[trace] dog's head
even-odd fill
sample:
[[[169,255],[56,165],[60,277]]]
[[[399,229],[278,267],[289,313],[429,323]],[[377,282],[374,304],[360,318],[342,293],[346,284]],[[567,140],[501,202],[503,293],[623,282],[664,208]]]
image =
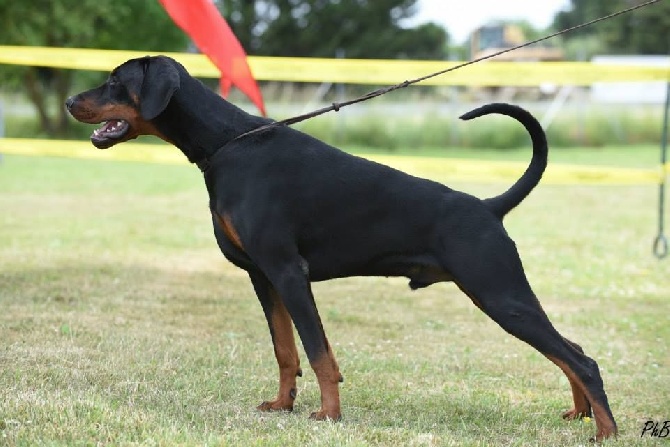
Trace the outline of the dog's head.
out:
[[[87,124],[103,124],[92,133],[91,141],[98,149],[105,149],[122,142],[144,135],[161,135],[151,121],[163,112],[180,85],[180,77],[176,62],[166,56],[133,58],[114,69],[105,83],[98,87],[70,97],[66,102],[66,106],[74,118]]]

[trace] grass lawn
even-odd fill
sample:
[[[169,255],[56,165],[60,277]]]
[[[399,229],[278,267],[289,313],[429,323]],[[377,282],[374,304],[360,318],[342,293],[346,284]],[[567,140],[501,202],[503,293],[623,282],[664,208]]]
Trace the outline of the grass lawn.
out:
[[[345,379],[341,392],[344,420],[340,423],[315,423],[307,416],[320,405],[318,387],[301,349],[304,372],[294,414],[260,414],[254,406],[275,395],[278,375],[267,326],[245,273],[228,264],[219,252],[212,234],[205,189],[198,170],[190,166],[6,155],[0,167],[0,445],[21,446],[46,445],[423,446],[583,446],[595,432],[594,422],[564,422],[559,415],[572,405],[569,383],[555,366],[531,348],[503,332],[450,283],[411,293],[404,279],[354,278],[315,284],[315,293],[323,321]],[[639,437],[646,420],[670,420],[670,261],[657,261],[650,252],[656,229],[657,186],[652,185],[598,186],[541,184],[505,222],[517,244],[532,285],[557,328],[598,361],[621,436],[607,445],[634,446],[664,445],[668,441]],[[654,167],[655,148],[579,150],[579,163]],[[508,184],[451,183],[453,187],[486,197],[503,191]],[[508,152],[509,159],[528,160],[529,150]],[[568,152],[556,151],[551,161],[562,161]]]

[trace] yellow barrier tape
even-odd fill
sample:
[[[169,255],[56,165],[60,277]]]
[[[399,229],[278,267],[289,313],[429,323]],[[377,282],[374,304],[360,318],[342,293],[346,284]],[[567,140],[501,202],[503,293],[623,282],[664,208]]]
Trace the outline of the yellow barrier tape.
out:
[[[566,85],[589,85],[595,82],[662,81],[670,80],[670,70],[666,67],[655,67],[620,65],[603,65],[586,62],[504,62],[488,61],[424,81],[422,85],[502,86],[536,86],[547,83]],[[460,62],[445,61],[377,60],[271,57],[250,56],[247,60],[256,79],[272,81],[353,83],[358,84],[392,85],[402,81],[416,78],[455,66]],[[128,59],[145,56],[148,52],[110,50],[40,47],[0,46],[0,64],[43,66],[58,68],[101,71],[109,71]],[[205,55],[182,53],[163,53],[181,62],[193,76],[218,78],[221,74]]]
[[[12,138],[0,138],[0,153],[6,154],[32,156],[44,156],[78,158],[101,160],[143,162],[173,164],[188,164],[187,159],[181,152],[166,144],[127,143],[108,150],[97,150],[89,141]]]
[[[527,167],[528,162],[514,162],[422,157],[409,157],[386,155],[379,156],[375,155],[370,158],[382,163],[395,167],[414,175],[453,179],[460,181],[483,182],[512,182],[519,178]],[[550,164],[543,175],[542,182],[546,184],[589,184],[593,185],[602,184],[659,184],[664,174],[655,169],[627,168],[562,164]]]
[[[181,152],[168,145],[130,142],[108,150],[97,150],[88,141],[55,140],[12,138],[0,138],[0,153],[29,156],[46,156],[84,158],[88,159],[178,164],[188,164],[187,160]],[[505,182],[510,183],[519,178],[527,166],[526,162],[511,162],[389,155],[369,155],[365,157],[399,169],[411,174],[436,178],[447,178],[453,181],[482,182],[486,183]],[[642,169],[555,164],[549,165],[542,180],[545,184],[658,184],[670,170],[670,163],[665,165],[665,173],[654,169]]]

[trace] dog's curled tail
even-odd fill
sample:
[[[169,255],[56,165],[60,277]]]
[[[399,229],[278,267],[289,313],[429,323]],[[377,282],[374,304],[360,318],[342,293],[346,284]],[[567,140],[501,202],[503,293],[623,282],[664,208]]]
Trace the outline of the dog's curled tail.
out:
[[[520,122],[528,132],[532,141],[533,151],[530,163],[523,175],[505,192],[498,196],[486,199],[483,202],[491,209],[493,213],[501,219],[511,210],[522,202],[540,181],[547,165],[548,149],[546,135],[539,122],[529,112],[522,108],[514,105],[503,103],[492,103],[480,107],[462,115],[460,119],[467,120],[494,113],[509,116]]]

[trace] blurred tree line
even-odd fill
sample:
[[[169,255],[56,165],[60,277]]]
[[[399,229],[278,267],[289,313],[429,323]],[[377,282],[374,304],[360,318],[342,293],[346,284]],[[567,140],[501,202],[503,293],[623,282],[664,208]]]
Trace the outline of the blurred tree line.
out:
[[[410,28],[403,27],[403,22],[413,17],[417,11],[417,0],[342,0],[336,1],[314,0],[219,0],[217,4],[244,48],[251,54],[273,56],[318,57],[335,57],[338,53],[350,58],[392,59],[396,58],[417,59],[444,59],[447,55],[448,34],[440,25],[429,23]]]
[[[670,55],[670,1],[663,0],[650,6],[641,8],[631,13],[621,15],[599,23],[594,26],[582,28],[564,35],[563,40],[570,58],[578,60],[587,60],[596,54],[624,55],[633,54],[658,55]],[[552,27],[557,30],[569,28],[616,12],[646,2],[646,0],[571,0],[569,8],[559,12],[555,15]]]
[[[419,0],[216,0],[217,5],[248,53],[254,55],[320,57],[433,59],[446,59],[452,54],[465,54],[462,49],[450,44],[447,30],[434,23],[406,26],[417,12]],[[189,39],[172,22],[157,0],[117,0],[113,2],[94,0],[34,0],[27,2],[12,0],[0,0],[0,45],[17,45],[141,50],[149,52],[182,51],[189,49]],[[669,54],[670,1],[664,0],[654,5],[567,35],[563,38],[569,54],[575,58],[586,59],[596,53],[623,54]],[[104,74],[79,72],[38,67],[0,66],[0,82],[4,89],[23,90],[35,106],[43,132],[51,136],[67,135],[70,121],[62,106],[65,98],[75,90],[73,82],[90,85],[100,82]],[[576,25],[627,7],[643,0],[571,0],[570,7],[556,15],[552,28],[559,29]],[[529,39],[543,34],[549,30],[536,30],[526,23],[525,30]],[[444,13],[459,14],[456,9]]]

